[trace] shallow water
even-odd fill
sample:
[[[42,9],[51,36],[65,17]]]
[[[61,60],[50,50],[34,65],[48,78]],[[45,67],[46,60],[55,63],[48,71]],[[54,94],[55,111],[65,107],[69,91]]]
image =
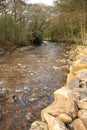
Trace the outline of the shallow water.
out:
[[[0,58],[0,130],[29,130],[30,124],[35,120],[41,119],[40,118],[40,113],[43,108],[44,108],[53,101],[53,92],[64,85],[66,80],[66,70],[62,69],[61,66],[65,64],[60,63],[60,60],[65,58],[66,49],[64,44],[60,44],[48,42],[44,42],[41,46],[30,50],[28,49],[19,49],[8,55],[4,57],[4,56]]]

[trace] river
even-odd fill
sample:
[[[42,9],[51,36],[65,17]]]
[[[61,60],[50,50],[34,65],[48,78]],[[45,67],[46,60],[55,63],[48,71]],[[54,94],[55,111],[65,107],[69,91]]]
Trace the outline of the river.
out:
[[[67,67],[66,66],[66,63],[64,61],[67,56],[66,54],[67,50],[64,44],[60,44],[44,41],[44,43],[40,46],[35,48],[29,49],[18,49],[11,53],[5,56],[0,57],[0,130],[29,130],[30,126],[30,125],[33,121],[41,119],[40,118],[40,114],[41,110],[51,103],[53,100],[53,92],[64,85],[66,81],[66,73],[67,73],[63,66]]]

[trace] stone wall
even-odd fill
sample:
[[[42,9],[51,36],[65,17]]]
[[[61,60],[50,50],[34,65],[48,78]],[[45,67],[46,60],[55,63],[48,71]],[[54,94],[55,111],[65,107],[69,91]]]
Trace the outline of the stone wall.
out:
[[[66,86],[64,86],[60,89],[56,90],[54,93],[54,102],[49,106],[43,110],[42,111],[41,113],[42,121],[40,122],[37,121],[33,123],[30,129],[31,130],[87,130],[87,47],[80,46],[75,49],[72,54],[75,52],[79,54],[75,57],[75,60],[70,68],[70,72],[67,77],[67,81]]]

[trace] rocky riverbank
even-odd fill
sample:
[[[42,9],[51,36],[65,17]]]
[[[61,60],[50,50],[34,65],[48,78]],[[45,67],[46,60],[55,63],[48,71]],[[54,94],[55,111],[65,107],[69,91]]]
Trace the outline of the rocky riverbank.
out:
[[[54,102],[46,108],[41,112],[42,121],[41,122],[37,121],[32,124],[30,130],[87,130],[87,47],[79,46],[74,49],[76,50],[71,50],[70,55],[70,59],[73,59],[74,61],[71,66],[70,68],[70,72],[67,77],[67,81],[66,85],[59,89],[54,92]]]

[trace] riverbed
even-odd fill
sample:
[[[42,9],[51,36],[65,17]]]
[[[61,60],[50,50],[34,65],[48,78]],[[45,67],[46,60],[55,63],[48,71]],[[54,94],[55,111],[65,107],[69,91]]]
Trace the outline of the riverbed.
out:
[[[5,56],[0,57],[0,130],[29,130],[30,126],[30,125],[33,121],[41,119],[40,118],[40,114],[41,110],[50,104],[53,100],[53,93],[56,89],[60,88],[65,84],[67,75],[67,64],[66,60],[68,56],[67,53],[67,47],[63,44],[65,43],[58,44],[60,43],[54,43],[46,41],[45,40],[41,46],[30,49],[27,48],[29,47],[18,49]]]

